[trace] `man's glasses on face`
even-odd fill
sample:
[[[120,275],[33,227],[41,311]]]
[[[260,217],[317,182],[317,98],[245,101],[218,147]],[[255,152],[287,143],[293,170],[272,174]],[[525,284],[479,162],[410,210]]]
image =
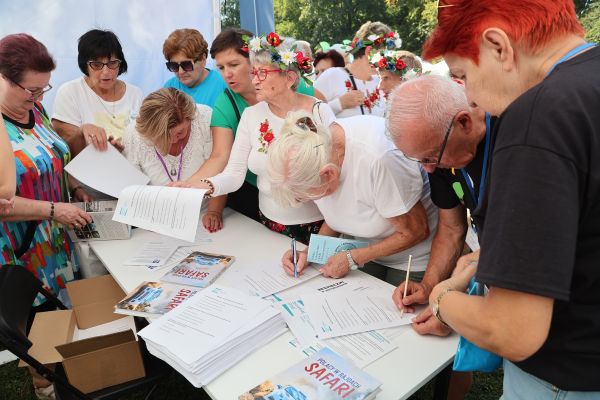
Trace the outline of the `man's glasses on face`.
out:
[[[5,78],[26,92],[30,97],[31,98],[36,99],[43,95],[45,93],[52,89],[52,86],[49,84],[43,88],[26,88],[21,85],[18,83],[8,78]]]
[[[251,72],[251,76],[256,77],[257,77],[260,82],[264,81],[267,77],[269,73],[279,72],[283,72],[282,71],[281,69],[270,69],[270,70],[263,68],[253,68]]]
[[[436,167],[440,165],[443,156],[448,140],[449,136],[452,131],[454,120],[458,114],[457,112],[452,118],[448,127],[445,133],[443,141],[440,148],[439,154],[437,159],[428,158],[418,159],[403,155],[408,159],[419,163],[425,165],[435,165]]]
[[[122,61],[117,59],[113,60],[111,60],[105,63],[100,61],[88,61],[87,64],[92,70],[98,71],[102,70],[105,66],[110,69],[113,70],[118,69],[120,66]]]
[[[179,71],[180,67],[183,71],[188,72],[190,72],[194,70],[194,64],[197,60],[187,60],[180,62],[176,62],[170,61],[165,63],[168,70],[175,73]]]

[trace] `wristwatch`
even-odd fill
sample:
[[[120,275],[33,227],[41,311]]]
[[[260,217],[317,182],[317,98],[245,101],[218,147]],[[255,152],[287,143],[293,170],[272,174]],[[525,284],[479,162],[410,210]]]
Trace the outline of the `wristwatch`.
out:
[[[455,289],[447,288],[440,293],[435,301],[432,305],[432,312],[435,317],[443,324],[448,327],[448,325],[442,318],[440,314],[439,304],[443,296],[450,291],[452,291]]]
[[[348,262],[350,271],[351,270],[355,270],[359,268],[359,266],[355,261],[352,256],[350,250],[345,250],[345,252]]]

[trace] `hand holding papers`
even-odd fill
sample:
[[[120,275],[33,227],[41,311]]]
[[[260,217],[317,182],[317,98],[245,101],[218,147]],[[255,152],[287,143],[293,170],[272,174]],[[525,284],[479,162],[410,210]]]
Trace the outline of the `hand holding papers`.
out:
[[[145,185],[149,182],[149,178],[134,167],[129,162],[119,151],[109,144],[106,151],[101,151],[94,148],[94,146],[88,146],[82,151],[66,165],[65,170],[81,183],[101,192],[113,197],[118,198],[121,191],[126,187],[133,185]]]
[[[358,248],[366,247],[370,244],[368,242],[350,239],[346,239],[320,235],[312,234],[310,238],[308,254],[308,262],[311,262],[319,264],[326,264],[330,257],[341,252]]]
[[[130,186],[121,191],[113,220],[150,230],[162,234],[191,242],[194,241],[199,222],[200,208],[206,190],[156,186]]]

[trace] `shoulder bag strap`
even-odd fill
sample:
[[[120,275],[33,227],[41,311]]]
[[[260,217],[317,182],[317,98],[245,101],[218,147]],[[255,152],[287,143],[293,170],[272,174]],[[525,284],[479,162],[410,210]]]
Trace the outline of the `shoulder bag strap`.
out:
[[[354,90],[358,90],[357,87],[355,80],[353,75],[348,68],[344,67],[345,71],[348,73],[352,86]],[[363,115],[365,114],[363,105],[360,105],[361,114]]]
[[[225,93],[229,99],[232,105],[238,121],[239,122],[241,118],[241,114],[233,97],[229,91],[228,87],[227,89],[226,87],[224,91]]]

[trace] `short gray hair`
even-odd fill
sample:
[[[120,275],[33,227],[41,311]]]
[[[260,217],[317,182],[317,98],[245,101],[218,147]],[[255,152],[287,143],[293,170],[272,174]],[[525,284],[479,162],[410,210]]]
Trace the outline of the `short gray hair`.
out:
[[[407,81],[393,90],[387,103],[386,117],[387,129],[393,141],[401,136],[406,126],[417,124],[443,136],[451,119],[459,112],[465,110],[470,110],[464,87],[447,77],[435,75],[424,75]]]
[[[272,58],[272,54],[270,50],[261,48],[259,51],[250,51],[250,62],[252,66],[259,65],[269,65],[276,69],[281,69],[281,64],[273,62]],[[277,48],[278,52],[281,53],[286,51],[290,51],[295,42],[294,38],[287,38],[281,37],[281,44]],[[291,71],[297,75],[294,83],[291,88],[294,92],[299,86],[300,72],[292,62],[286,70],[282,69],[282,72]],[[266,43],[264,38],[262,42]]]
[[[310,57],[312,60],[313,56],[310,43],[306,41],[302,40],[297,40],[295,43],[296,47],[296,51],[300,51],[302,52],[304,56]]]
[[[320,174],[321,169],[331,163],[330,157],[332,144],[329,128],[316,121],[311,114],[301,111],[289,112],[279,137],[269,146],[267,169],[271,187],[271,195],[278,204],[284,207],[299,206],[298,197],[311,198],[309,191],[322,185]],[[315,128],[316,132],[307,124],[300,122],[304,118],[309,118]]]

